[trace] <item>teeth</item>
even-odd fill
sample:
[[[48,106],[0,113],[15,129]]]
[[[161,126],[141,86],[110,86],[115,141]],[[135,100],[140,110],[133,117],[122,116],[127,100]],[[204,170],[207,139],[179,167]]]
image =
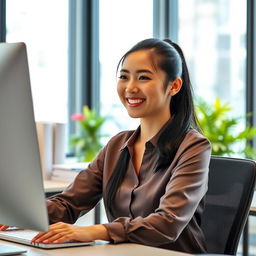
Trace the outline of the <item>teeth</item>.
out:
[[[128,102],[131,104],[136,104],[140,103],[144,101],[143,99],[128,99]]]

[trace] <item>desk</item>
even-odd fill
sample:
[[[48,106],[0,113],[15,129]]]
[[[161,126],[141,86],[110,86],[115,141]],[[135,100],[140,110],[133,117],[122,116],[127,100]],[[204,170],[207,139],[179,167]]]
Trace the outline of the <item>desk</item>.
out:
[[[48,180],[44,180],[44,188],[46,196],[49,197],[50,195],[62,192],[70,183],[66,182],[56,181]]]
[[[143,255],[150,256],[188,256],[193,254],[183,253],[179,252],[162,249],[136,244],[129,243],[119,244],[113,245],[115,244],[97,244],[93,246],[78,247],[74,248],[52,249],[48,250],[35,248],[33,247],[18,244],[4,241],[0,239],[0,244],[12,245],[16,246],[21,247],[27,250],[28,253],[20,254],[26,256],[61,256],[83,256],[87,255],[100,256],[139,256]]]
[[[249,216],[256,216],[256,193],[254,193],[254,194],[251,205],[249,213],[249,215],[245,224],[245,226],[243,232],[243,254],[241,255],[245,256],[248,256],[249,254]]]
[[[249,254],[249,216],[256,216],[256,206],[254,205],[255,206],[251,206],[250,209],[249,215],[247,220],[245,224],[245,226],[243,232],[243,256],[248,256]]]

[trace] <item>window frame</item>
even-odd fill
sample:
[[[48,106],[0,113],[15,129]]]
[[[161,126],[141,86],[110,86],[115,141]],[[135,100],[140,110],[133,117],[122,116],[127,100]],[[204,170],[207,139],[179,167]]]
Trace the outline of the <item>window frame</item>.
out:
[[[0,0],[0,42],[6,42],[6,0]]]
[[[256,100],[255,102],[256,94],[256,44],[256,9],[256,5],[254,0],[247,0],[247,19],[246,50],[247,54],[246,55],[246,112],[253,114],[247,118],[249,124],[256,127]],[[256,138],[249,143],[255,147],[256,145]]]
[[[171,41],[177,42],[178,40],[178,0],[170,0],[172,1],[166,0],[161,1],[157,0],[153,0],[153,36],[160,39],[169,38],[173,40]]]
[[[99,55],[99,0],[86,0],[88,1],[79,0],[75,1],[69,0],[69,37],[68,42],[69,46],[68,67],[68,120],[68,137],[69,137],[76,132],[77,128],[74,123],[70,121],[70,116],[74,113],[78,113],[82,111],[82,108],[85,104],[91,108],[100,109],[97,105],[99,101],[99,76],[100,72]]]

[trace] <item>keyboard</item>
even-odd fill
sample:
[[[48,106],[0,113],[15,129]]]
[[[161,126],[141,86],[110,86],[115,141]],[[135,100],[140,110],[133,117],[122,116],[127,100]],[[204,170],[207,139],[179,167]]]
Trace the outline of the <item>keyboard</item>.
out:
[[[86,242],[68,241],[63,243],[57,244],[51,244],[33,243],[32,245],[31,241],[38,233],[37,231],[27,230],[8,230],[6,231],[0,231],[0,239],[18,243],[25,244],[30,246],[37,247],[45,249],[58,248],[70,247],[83,246],[92,245],[95,243],[93,242]]]

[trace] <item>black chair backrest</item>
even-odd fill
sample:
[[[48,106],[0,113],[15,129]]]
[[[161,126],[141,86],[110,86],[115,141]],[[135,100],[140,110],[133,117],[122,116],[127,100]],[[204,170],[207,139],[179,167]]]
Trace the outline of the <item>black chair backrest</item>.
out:
[[[202,228],[205,234],[208,253],[225,254],[235,255],[236,253],[240,237],[249,213],[251,203],[254,191],[256,172],[256,163],[252,160],[212,156],[210,162],[208,190],[206,196],[206,201],[205,210],[202,217]]]

